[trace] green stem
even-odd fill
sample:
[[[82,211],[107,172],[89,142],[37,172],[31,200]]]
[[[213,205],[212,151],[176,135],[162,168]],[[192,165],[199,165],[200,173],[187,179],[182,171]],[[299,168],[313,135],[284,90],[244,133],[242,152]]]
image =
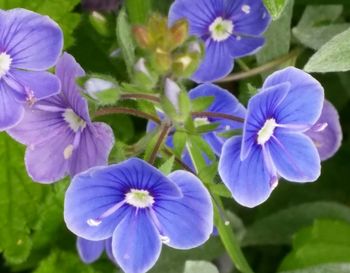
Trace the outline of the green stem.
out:
[[[237,59],[234,61],[236,61],[238,65],[243,69],[241,70],[247,71],[251,70],[250,69],[248,65],[241,59]]]
[[[276,59],[263,65],[247,71],[236,73],[230,75],[225,78],[215,81],[218,83],[223,83],[227,82],[236,81],[247,78],[252,77],[261,73],[269,71],[278,66],[286,62],[291,59],[295,58],[296,57],[301,53],[301,49],[297,48],[292,51],[291,52]]]

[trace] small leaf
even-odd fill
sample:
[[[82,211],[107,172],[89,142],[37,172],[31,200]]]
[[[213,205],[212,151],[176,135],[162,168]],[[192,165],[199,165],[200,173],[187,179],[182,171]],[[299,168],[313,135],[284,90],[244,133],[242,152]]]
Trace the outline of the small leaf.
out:
[[[265,5],[271,15],[273,19],[273,20],[277,20],[279,18],[283,11],[285,7],[288,0],[264,0]]]
[[[209,106],[213,103],[214,99],[214,96],[200,96],[202,97],[198,97],[192,100],[191,99],[192,107],[192,111],[195,112],[199,112],[204,111],[209,108]]]
[[[177,157],[181,158],[186,144],[187,139],[187,135],[184,131],[178,130],[177,129],[173,136],[174,152]]]
[[[164,175],[168,175],[172,170],[174,165],[175,156],[172,156],[164,162],[159,168],[159,169]]]
[[[207,273],[219,273],[219,272],[216,266],[211,263],[207,261],[186,261],[185,266],[184,273],[192,273],[196,272]]]

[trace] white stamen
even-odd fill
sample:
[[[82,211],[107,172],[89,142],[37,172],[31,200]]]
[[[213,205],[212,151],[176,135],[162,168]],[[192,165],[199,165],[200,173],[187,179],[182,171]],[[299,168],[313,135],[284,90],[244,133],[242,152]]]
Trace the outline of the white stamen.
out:
[[[64,119],[68,124],[71,129],[75,132],[76,132],[80,129],[84,129],[86,126],[86,122],[75,113],[72,109],[68,108],[67,108],[63,114],[64,115],[62,115]]]
[[[88,219],[87,222],[88,225],[94,227],[99,226],[102,222],[102,221],[94,219]]]
[[[130,189],[132,190],[126,194],[125,197],[125,202],[137,208],[144,208],[151,207],[155,201],[154,200],[154,199],[147,190]]]
[[[270,139],[274,132],[275,127],[277,127],[277,125],[275,121],[276,120],[272,118],[267,120],[266,121],[264,125],[260,130],[258,133],[257,142],[258,144],[262,145],[264,144]]]
[[[249,14],[251,10],[251,7],[250,6],[245,4],[246,5],[242,5],[241,9],[244,13]]]
[[[166,236],[160,235],[160,239],[162,243],[169,243],[170,242],[170,238]]]
[[[9,55],[4,52],[3,52],[1,53],[0,54],[0,78],[1,78],[8,73],[7,72],[11,69],[10,68],[12,62],[12,58]]]
[[[234,26],[232,21],[230,20],[225,20],[221,17],[217,17],[214,21],[209,27],[209,31],[211,32],[211,36],[214,41],[219,41],[217,42],[223,41],[229,38],[232,33]]]
[[[68,160],[72,155],[73,154],[74,146],[71,144],[70,144],[64,149],[63,153],[64,157],[64,159]]]

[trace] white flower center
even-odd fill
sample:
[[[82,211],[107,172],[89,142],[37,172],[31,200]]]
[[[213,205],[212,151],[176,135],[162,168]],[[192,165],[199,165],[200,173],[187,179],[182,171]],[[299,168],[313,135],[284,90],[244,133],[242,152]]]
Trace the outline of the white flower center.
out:
[[[75,132],[79,132],[78,131],[80,128],[83,129],[86,127],[86,122],[77,115],[72,109],[68,108],[67,108],[63,114],[63,116],[64,120],[68,123],[69,127]]]
[[[273,135],[274,131],[274,130],[277,126],[277,123],[274,121],[276,120],[272,118],[267,120],[266,121],[263,127],[259,130],[257,139],[257,143],[261,145],[265,144],[271,137]]]
[[[7,54],[5,52],[1,52],[3,53],[0,53],[0,78],[4,76],[9,70],[12,62],[12,58]]]
[[[131,189],[131,191],[126,194],[125,197],[125,202],[137,208],[146,208],[152,206],[153,203],[155,202],[154,199],[147,190],[143,190]]]
[[[211,36],[213,40],[218,42],[226,40],[232,34],[233,28],[234,26],[232,21],[230,20],[225,20],[221,17],[217,17],[214,21],[209,27],[210,33],[211,31]]]

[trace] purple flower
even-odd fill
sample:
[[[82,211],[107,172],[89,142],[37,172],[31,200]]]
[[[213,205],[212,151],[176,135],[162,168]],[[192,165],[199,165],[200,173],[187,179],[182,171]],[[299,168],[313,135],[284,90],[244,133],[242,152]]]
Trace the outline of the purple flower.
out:
[[[162,243],[177,249],[189,249],[203,244],[209,237],[213,228],[213,212],[209,193],[199,180],[193,174],[183,171],[175,171],[166,177],[159,171],[147,163],[137,158],[132,158],[124,162],[106,167],[96,167],[75,176],[66,193],[64,212],[64,217],[68,228],[78,236],[88,240],[98,241],[107,239],[112,237],[112,252],[116,261],[126,273],[139,273],[146,272],[154,265],[160,254]]]
[[[290,67],[273,74],[267,78],[260,92],[249,101],[245,123],[242,137],[233,137],[224,144],[219,164],[219,173],[223,181],[230,190],[235,200],[244,206],[253,207],[265,201],[277,185],[279,177],[295,182],[313,182],[320,176],[320,157],[314,144],[310,138],[303,133],[309,129],[316,123],[320,116],[324,100],[324,92],[322,86],[308,74],[296,68]]]
[[[324,102],[323,109],[321,115],[319,119],[313,127],[306,132],[306,133],[312,140],[315,144],[318,150],[321,160],[326,160],[333,156],[337,151],[340,147],[342,139],[342,132],[339,119],[339,116],[336,109],[330,102],[325,100]]]
[[[105,250],[109,259],[114,262],[115,262],[115,260],[112,253],[112,243],[111,239],[104,240],[98,241],[92,241],[84,239],[80,237],[78,237],[76,243],[77,248],[79,255],[81,259],[84,263],[89,264],[94,262],[99,259],[103,252]]]
[[[60,94],[54,96],[36,103],[31,107],[27,107],[24,117],[20,124],[8,131],[11,136],[18,141],[28,146],[25,155],[25,162],[28,173],[33,180],[43,183],[49,183],[57,181],[68,174],[72,176],[91,167],[99,165],[106,165],[109,153],[113,146],[114,142],[114,138],[113,133],[110,127],[103,123],[96,122],[92,123],[89,116],[87,103],[80,94],[80,89],[75,82],[76,78],[84,75],[84,71],[70,54],[64,53],[57,63],[56,70],[56,74],[61,81],[62,85],[62,90]]]
[[[233,59],[253,54],[259,50],[264,44],[264,39],[261,35],[266,29],[270,22],[270,16],[263,4],[262,0],[176,0],[171,6],[169,14],[169,22],[172,26],[178,19],[188,19],[190,30],[190,34],[201,38],[205,44],[205,57],[198,69],[191,78],[197,82],[206,82],[215,80],[226,76],[233,69]]]
[[[63,40],[62,32],[58,25],[47,16],[43,16],[27,10],[21,9],[15,9],[6,11],[0,10],[0,23],[1,27],[0,34],[0,131],[9,129],[20,122],[24,113],[24,105],[26,102],[31,104],[38,100],[46,98],[58,93],[60,86],[59,80],[53,75],[45,71],[55,64],[61,52]]]

